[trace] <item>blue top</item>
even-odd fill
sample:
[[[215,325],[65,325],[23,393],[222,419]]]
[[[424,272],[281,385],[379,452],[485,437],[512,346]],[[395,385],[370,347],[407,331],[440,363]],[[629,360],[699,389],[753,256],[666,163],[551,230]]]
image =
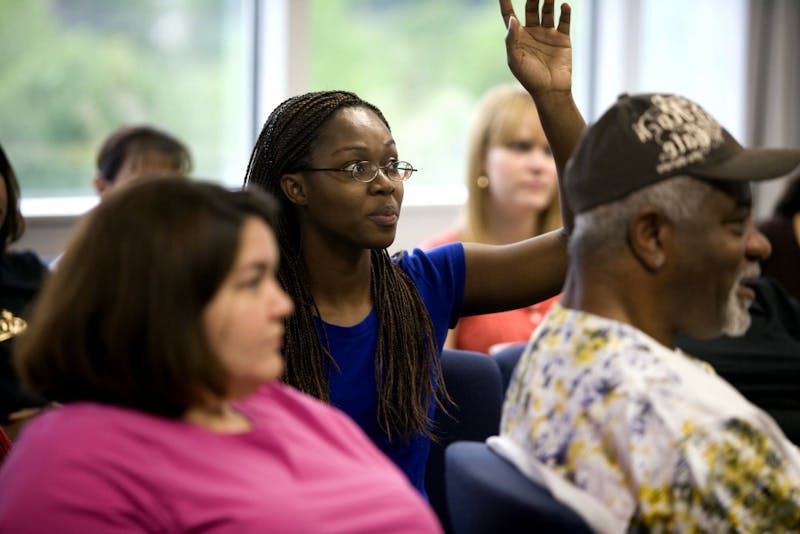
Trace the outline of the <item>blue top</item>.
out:
[[[377,345],[378,320],[374,308],[363,321],[350,327],[343,327],[325,323],[325,330],[327,334],[331,352],[341,371],[332,368],[329,387],[331,403],[349,415],[387,456],[398,465],[417,489],[424,495],[425,466],[430,448],[430,439],[420,434],[413,436],[408,444],[396,439],[390,443],[388,437],[379,427],[377,417],[377,388],[375,378],[375,353]],[[438,349],[441,353],[448,328],[455,325],[461,313],[465,276],[465,261],[462,243],[453,243],[424,252],[416,248],[409,254],[404,254],[398,265],[411,277],[430,315]],[[435,406],[432,402],[430,414]]]

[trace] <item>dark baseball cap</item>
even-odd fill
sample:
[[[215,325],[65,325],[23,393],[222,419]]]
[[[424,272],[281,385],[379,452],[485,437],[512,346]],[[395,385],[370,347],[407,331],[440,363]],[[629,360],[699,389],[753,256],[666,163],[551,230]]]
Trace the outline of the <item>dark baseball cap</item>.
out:
[[[712,116],[696,103],[684,97],[670,94],[623,94],[603,116],[586,130],[567,165],[564,180],[564,192],[571,209],[577,213],[620,199],[635,191],[676,175],[688,175],[702,179],[741,181],[759,181],[791,174],[800,176],[800,149],[745,149]]]

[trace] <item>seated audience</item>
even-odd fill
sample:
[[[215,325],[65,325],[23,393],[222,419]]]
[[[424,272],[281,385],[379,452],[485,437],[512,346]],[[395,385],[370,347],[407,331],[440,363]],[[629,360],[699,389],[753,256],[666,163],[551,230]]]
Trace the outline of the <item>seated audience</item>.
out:
[[[345,414],[278,381],[284,369],[281,347],[285,320],[294,306],[275,278],[280,257],[272,227],[275,216],[272,199],[257,191],[231,192],[217,186],[178,178],[143,179],[108,195],[80,224],[59,266],[46,283],[35,306],[28,330],[21,339],[13,360],[27,387],[44,397],[59,400],[63,406],[45,411],[28,424],[0,469],[0,532],[230,532],[440,532],[440,528],[429,507],[401,473]]]
[[[701,106],[680,96],[662,94],[624,95],[585,133],[566,168],[563,195],[576,214],[575,227],[569,241],[570,264],[561,301],[552,306],[520,361],[504,405],[500,437],[490,438],[493,447],[529,476],[547,484],[556,496],[580,511],[597,530],[605,532],[797,532],[800,528],[800,453],[768,414],[751,403],[707,365],[675,348],[678,333],[699,337],[743,334],[751,323],[748,308],[755,296],[748,284],[759,276],[759,262],[770,254],[770,243],[752,224],[750,182],[800,171],[800,150],[745,150]]]
[[[795,299],[800,299],[800,177],[789,182],[782,195],[777,202],[772,216],[758,223],[758,227],[768,238],[772,244],[773,252],[771,256],[762,262],[762,271],[765,276],[769,276],[777,280]]]
[[[529,93],[517,84],[494,87],[482,98],[472,122],[468,144],[467,167],[467,183],[468,197],[462,219],[457,226],[429,239],[419,246],[424,249],[458,241],[503,245],[523,240],[561,227],[557,169],[535,105]],[[444,347],[492,353],[510,344],[526,341],[557,296],[545,301],[512,311],[462,317],[448,335]]]
[[[20,210],[20,190],[15,173],[1,145],[0,148],[0,425],[13,440],[18,430],[18,426],[44,404],[43,400],[22,390],[11,365],[11,349],[15,338],[26,329],[26,308],[37,293],[47,273],[47,268],[36,254],[30,251],[12,251],[7,248],[20,239],[25,229],[25,223]]]

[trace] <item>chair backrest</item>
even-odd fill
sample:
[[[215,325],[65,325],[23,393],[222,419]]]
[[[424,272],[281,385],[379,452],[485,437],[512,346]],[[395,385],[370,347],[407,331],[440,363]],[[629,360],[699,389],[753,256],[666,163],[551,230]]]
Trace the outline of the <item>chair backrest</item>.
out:
[[[529,479],[510,463],[495,453],[483,442],[455,442],[446,449],[446,493],[450,518],[454,534],[480,534],[490,532],[568,532],[572,534],[591,533],[592,529],[586,523],[573,509],[557,500],[546,488]]]
[[[515,344],[505,348],[495,353],[492,357],[497,363],[500,369],[503,383],[503,390],[505,394],[510,383],[513,372],[527,344],[524,341],[523,343]]]
[[[447,407],[449,415],[437,409],[434,418],[435,432],[439,441],[432,443],[426,467],[426,488],[431,506],[437,514],[446,533],[451,531],[447,510],[444,451],[450,443],[461,440],[480,441],[498,433],[504,394],[500,370],[492,358],[482,353],[468,351],[445,349],[442,354],[441,362],[444,383],[455,404]]]

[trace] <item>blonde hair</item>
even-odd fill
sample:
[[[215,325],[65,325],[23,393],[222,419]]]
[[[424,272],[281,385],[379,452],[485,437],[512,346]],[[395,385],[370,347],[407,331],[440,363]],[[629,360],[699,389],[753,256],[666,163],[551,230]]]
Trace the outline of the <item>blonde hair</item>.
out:
[[[460,240],[485,243],[491,241],[488,231],[489,189],[478,187],[478,177],[485,174],[484,164],[488,150],[492,147],[510,142],[517,133],[523,121],[533,113],[538,123],[539,117],[531,96],[519,85],[502,85],[489,90],[480,100],[471,124],[467,152],[467,167],[466,180],[468,191],[468,197],[462,221]],[[538,215],[535,228],[530,228],[532,236],[562,227],[558,194],[554,194],[551,204]]]

